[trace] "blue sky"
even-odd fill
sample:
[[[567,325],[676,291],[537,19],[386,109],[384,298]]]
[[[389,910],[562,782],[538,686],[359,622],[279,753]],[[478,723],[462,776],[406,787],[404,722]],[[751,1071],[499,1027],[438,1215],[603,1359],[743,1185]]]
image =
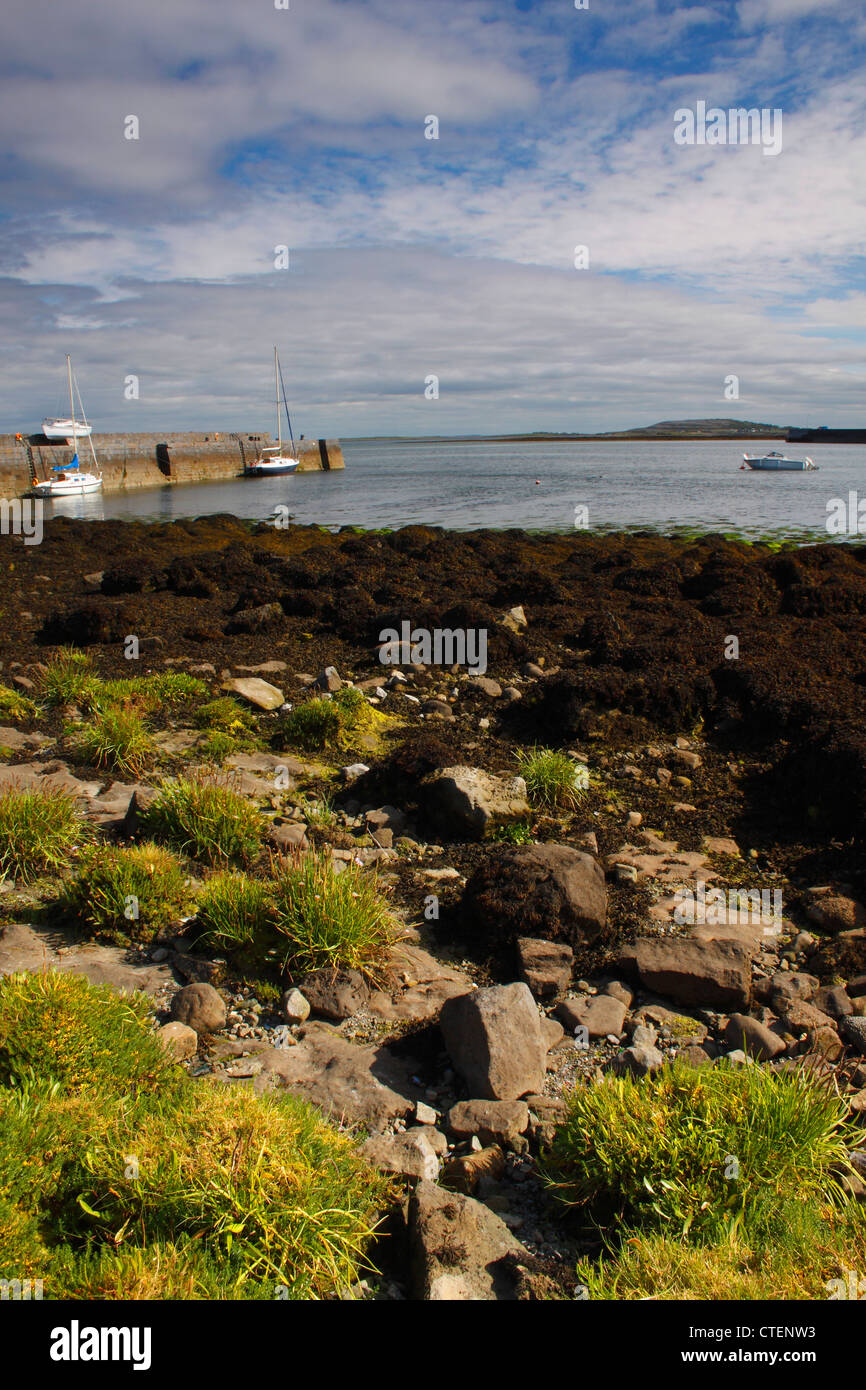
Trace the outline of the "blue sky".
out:
[[[661,419],[727,415],[781,423],[862,424],[866,373],[864,263],[866,215],[866,17],[860,0],[593,0],[581,11],[569,0],[292,0],[285,11],[264,0],[157,0],[145,6],[111,0],[31,0],[8,25],[0,72],[2,214],[0,218],[0,430],[32,429],[61,403],[64,352],[71,352],[96,430],[268,427],[271,345],[278,342],[297,427],[310,436],[609,429]],[[675,111],[697,105],[781,109],[782,150],[773,157],[757,145],[682,146],[674,142]],[[139,400],[123,398],[127,375],[139,376]],[[275,269],[275,247],[289,247],[289,269]],[[139,119],[139,139],[123,138],[127,115]],[[439,119],[438,140],[424,138],[430,115]],[[724,397],[729,377],[739,378],[739,399]],[[425,380],[439,379],[438,399],[425,398]],[[575,267],[575,247],[588,247],[588,266]]]

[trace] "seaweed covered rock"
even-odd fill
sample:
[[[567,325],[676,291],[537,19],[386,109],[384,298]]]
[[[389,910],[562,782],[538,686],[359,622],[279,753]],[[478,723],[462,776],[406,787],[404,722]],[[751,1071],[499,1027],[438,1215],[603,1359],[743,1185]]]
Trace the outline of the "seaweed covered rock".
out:
[[[500,848],[492,852],[468,882],[461,905],[468,926],[498,942],[511,944],[521,936],[564,941],[574,947],[597,937],[606,923],[607,897],[603,868],[593,856],[564,845],[548,844]]]

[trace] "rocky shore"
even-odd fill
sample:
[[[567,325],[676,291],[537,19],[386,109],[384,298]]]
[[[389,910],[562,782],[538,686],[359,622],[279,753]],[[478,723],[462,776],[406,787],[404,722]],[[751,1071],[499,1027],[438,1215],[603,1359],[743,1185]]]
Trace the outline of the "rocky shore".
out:
[[[675,1060],[693,1069],[752,1068],[828,1079],[858,1130],[843,1185],[855,1199],[866,1189],[866,985],[866,548],[826,545],[780,551],[728,540],[444,531],[416,526],[388,534],[246,526],[227,515],[165,525],[49,521],[39,547],[4,538],[0,680],[35,708],[0,730],[0,789],[67,789],[101,838],[135,844],[163,777],[213,766],[194,718],[156,710],[150,759],[134,778],[83,759],[68,731],[82,712],[39,703],[45,667],[61,648],[84,650],[106,680],[177,671],[204,681],[211,701],[230,693],[254,720],[255,741],[222,752],[221,775],[264,816],[272,852],[326,855],[337,872],[361,869],[385,892],[399,926],[382,969],[319,969],[272,979],[203,944],[193,915],[135,944],[81,937],[52,915],[50,885],[0,882],[0,972],[62,970],[149,995],[163,1042],[200,1083],[299,1096],[360,1138],[366,1160],[396,1182],[372,1256],[377,1271],[343,1296],[423,1300],[585,1297],[577,1270],[600,1254],[605,1233],[569,1219],[551,1198],[546,1156],[569,1112],[570,1096],[602,1078],[661,1077]],[[382,633],[408,620],[416,630],[486,631],[487,670],[379,661]],[[285,735],[289,711],[356,688],[377,720],[335,746],[303,747]],[[534,798],[525,760],[538,747],[558,750],[574,765],[576,794],[558,805]]]

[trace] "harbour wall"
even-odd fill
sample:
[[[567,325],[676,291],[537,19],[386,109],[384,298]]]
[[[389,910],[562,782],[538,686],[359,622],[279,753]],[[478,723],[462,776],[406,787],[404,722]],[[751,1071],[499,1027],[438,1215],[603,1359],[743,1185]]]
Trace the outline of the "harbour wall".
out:
[[[94,434],[94,443],[105,492],[229,479],[238,475],[246,464],[255,460],[261,449],[274,443],[268,433],[218,432]],[[74,451],[64,443],[49,441],[41,434],[17,435],[0,435],[0,494],[12,497],[30,488],[34,468],[39,479],[49,477],[52,468],[68,465]],[[299,472],[339,470],[345,466],[339,440],[304,440],[298,442]],[[79,441],[79,458],[83,471],[93,471],[92,457],[87,439]]]

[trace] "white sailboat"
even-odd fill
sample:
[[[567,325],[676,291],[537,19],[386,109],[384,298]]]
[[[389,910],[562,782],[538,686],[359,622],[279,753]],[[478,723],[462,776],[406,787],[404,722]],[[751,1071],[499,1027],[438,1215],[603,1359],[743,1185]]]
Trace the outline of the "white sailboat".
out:
[[[276,411],[277,445],[264,447],[255,461],[244,468],[245,476],[273,476],[294,472],[299,466],[299,458],[295,456],[296,449],[279,361],[278,350],[275,344],[274,356]],[[280,390],[282,386],[282,400],[285,406],[292,451],[291,455],[284,455],[281,422],[281,403]]]
[[[71,443],[75,437],[88,437],[91,433],[91,427],[88,423],[76,420],[72,417],[52,417],[42,420],[42,433],[45,438],[53,442],[62,441]]]
[[[70,426],[71,434],[69,441],[73,450],[73,457],[69,464],[53,467],[51,478],[40,480],[34,474],[31,489],[27,495],[32,498],[45,498],[77,496],[98,491],[102,489],[102,476],[100,472],[86,472],[81,469],[78,454],[78,436],[87,437],[93,459],[94,468],[98,470],[98,465],[91,435],[91,427],[87,422],[79,391],[78,402],[83,424],[76,420],[71,359],[68,353],[66,357],[70,407],[70,420],[53,423]],[[46,424],[51,422],[43,421],[43,431]]]

